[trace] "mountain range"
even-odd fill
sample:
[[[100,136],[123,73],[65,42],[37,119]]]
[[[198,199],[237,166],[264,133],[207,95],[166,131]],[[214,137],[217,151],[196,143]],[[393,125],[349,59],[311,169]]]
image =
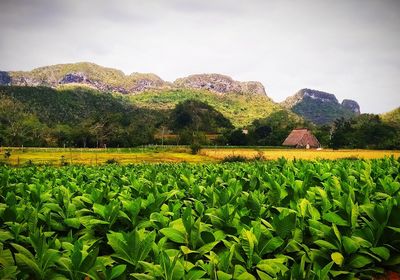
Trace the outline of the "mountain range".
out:
[[[341,104],[333,94],[310,89],[302,89],[281,103],[277,103],[269,98],[263,85],[259,82],[254,81],[242,82],[233,80],[230,76],[218,74],[198,74],[176,79],[174,82],[168,82],[151,73],[133,73],[126,76],[122,71],[97,65],[93,63],[82,62],[71,64],[61,64],[37,68],[31,71],[0,71],[0,85],[4,86],[2,92],[12,94],[13,88],[24,87],[35,87],[36,91],[43,87],[58,90],[68,88],[71,93],[71,87],[88,87],[96,91],[110,93],[113,98],[122,98],[138,108],[153,110],[171,110],[179,103],[188,99],[197,99],[207,103],[223,114],[237,127],[243,127],[250,124],[255,120],[267,117],[273,113],[284,110],[294,118],[303,118],[307,121],[320,125],[332,123],[335,119],[343,117],[347,118],[360,114],[360,107],[356,101],[345,99]],[[28,108],[33,105],[28,102],[37,102],[17,94],[21,102],[25,102]]]

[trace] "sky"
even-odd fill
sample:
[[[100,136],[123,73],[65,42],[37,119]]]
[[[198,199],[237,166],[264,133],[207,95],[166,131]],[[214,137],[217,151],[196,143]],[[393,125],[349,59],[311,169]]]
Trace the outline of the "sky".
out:
[[[0,0],[0,69],[5,71],[18,70],[27,70],[46,65],[87,61],[121,70],[128,74],[135,72],[155,73],[167,81],[197,73],[221,73],[241,81],[260,81],[264,86],[269,97],[278,103],[304,87],[334,93],[338,99],[354,99],[360,104],[362,113],[382,113],[400,106],[400,0],[169,0]]]

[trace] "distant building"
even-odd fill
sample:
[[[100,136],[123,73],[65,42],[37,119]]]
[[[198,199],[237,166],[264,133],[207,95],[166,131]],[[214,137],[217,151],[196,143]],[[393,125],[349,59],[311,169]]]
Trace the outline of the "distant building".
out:
[[[316,137],[312,134],[310,130],[303,128],[301,129],[294,129],[285,140],[282,145],[287,146],[299,148],[319,148],[320,144]]]

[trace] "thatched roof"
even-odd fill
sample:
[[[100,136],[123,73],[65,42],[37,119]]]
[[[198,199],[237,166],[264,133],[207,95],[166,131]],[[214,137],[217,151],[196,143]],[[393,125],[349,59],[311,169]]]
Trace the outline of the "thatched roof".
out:
[[[307,129],[294,129],[285,140],[282,145],[285,146],[292,146],[301,148],[302,147],[307,147],[308,144],[310,148],[315,148],[320,147],[320,144],[316,137]]]

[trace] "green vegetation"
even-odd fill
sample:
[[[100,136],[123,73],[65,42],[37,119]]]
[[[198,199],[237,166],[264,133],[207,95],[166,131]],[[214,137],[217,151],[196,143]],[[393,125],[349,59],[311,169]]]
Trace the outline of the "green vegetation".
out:
[[[107,87],[112,87],[121,88],[126,91],[135,86],[138,79],[147,79],[157,81],[157,82],[162,80],[154,74],[148,74],[134,73],[128,76],[119,70],[100,66],[96,64],[87,62],[79,62],[81,63],[65,64],[59,64],[37,68],[29,72],[24,72],[20,71],[14,72],[9,72],[10,77],[16,81],[25,80],[30,80],[38,82],[44,86],[57,86],[60,80],[62,80],[67,74],[76,73],[82,73],[90,82],[95,83],[99,86],[104,87],[107,91]]]
[[[118,94],[114,95],[107,93],[102,93],[96,90],[91,89],[87,87],[71,86],[65,86],[58,89],[54,89],[46,87],[30,87],[0,86],[0,98],[8,97],[13,99],[24,105],[29,112],[35,114],[43,122],[49,125],[62,123],[63,124],[76,125],[88,119],[106,115],[122,114],[125,118],[127,114],[132,113],[141,114],[140,118],[146,113],[151,116],[154,112],[147,110],[141,110],[132,106],[133,105],[125,100]]]
[[[196,100],[186,100],[181,103],[177,104],[175,108],[172,110],[171,117],[171,128],[177,132],[181,130],[186,129],[194,131],[200,131],[210,133],[219,133],[223,129],[233,128],[231,122],[220,113],[211,106],[206,103]]]
[[[331,147],[336,148],[358,148],[381,149],[400,149],[400,125],[393,123],[384,123],[378,115],[370,114],[363,114],[348,120],[342,119],[336,120],[331,131]]]
[[[142,108],[146,108],[156,110],[172,110],[177,104],[186,100],[193,99],[206,103],[215,109],[232,122],[235,127],[241,127],[250,125],[252,121],[269,116],[272,113],[282,109],[282,107],[272,101],[268,97],[255,95],[252,96],[229,93],[225,94],[218,94],[207,91],[195,90],[188,90],[180,89],[178,90],[169,90],[146,92],[128,97],[134,105]]]
[[[165,117],[164,112],[138,108],[133,106],[119,95],[113,95],[96,91],[86,87],[64,87],[57,90],[45,87],[14,87],[2,86],[0,90],[0,129],[1,133],[0,140],[1,145],[18,146],[22,145],[29,146],[72,146],[89,147],[118,146],[134,146],[152,142],[155,128]]]
[[[386,123],[394,125],[400,128],[400,107],[396,109],[381,115],[381,117],[382,121],[386,122]]]
[[[259,122],[271,122],[267,124],[274,129],[273,133],[269,136],[270,140],[263,140],[270,145],[279,145],[296,122],[301,124],[301,118],[288,111],[282,109],[267,98],[262,96],[247,96],[236,94],[219,95],[205,91],[180,90],[161,92],[148,92],[131,96],[123,96],[119,94],[102,93],[89,87],[75,86],[65,86],[55,89],[44,87],[31,87],[1,86],[0,91],[0,98],[2,102],[0,114],[0,145],[15,146],[104,147],[127,147],[156,142],[153,138],[157,129],[164,131],[168,129],[179,135],[177,139],[171,140],[171,144],[190,144],[197,141],[203,144],[211,143],[205,134],[224,134],[224,136],[215,138],[215,142],[222,144],[231,144],[240,143],[246,145],[263,141],[237,141],[231,137],[232,124],[247,124],[262,116],[267,116]]]
[[[0,279],[7,279],[146,279],[363,279],[382,274],[386,270],[399,270],[400,258],[400,222],[398,215],[400,208],[400,161],[393,158],[379,160],[301,161],[278,160],[266,162],[195,165],[186,164],[121,166],[113,164],[97,167],[68,166],[60,168],[35,166],[23,168],[0,167]]]
[[[318,99],[313,99],[309,97],[305,97],[302,101],[297,103],[292,107],[292,111],[305,118],[305,119],[318,125],[331,124],[337,119],[343,118],[348,119],[356,115],[351,110],[344,107],[338,103],[330,102],[324,102]]]
[[[274,103],[266,97],[234,94],[229,93],[220,95],[211,92],[191,90],[170,90],[154,92],[146,92],[136,95],[124,96],[120,94],[105,93],[83,86],[65,86],[55,89],[44,87],[32,87],[0,86],[0,146],[79,147],[130,147],[147,144],[189,144],[197,143],[203,145],[212,144],[242,146],[252,145],[261,146],[280,146],[293,128],[303,127],[311,128],[324,147],[343,148],[400,149],[400,123],[398,119],[398,110],[380,116],[369,114],[364,114],[347,119],[339,119],[330,125],[317,126]]]
[[[249,143],[253,145],[270,146],[280,146],[285,139],[293,129],[301,127],[314,127],[311,123],[305,121],[301,118],[296,115],[292,114],[285,110],[281,110],[275,112],[271,114],[268,117],[261,119],[254,120],[249,130]]]

